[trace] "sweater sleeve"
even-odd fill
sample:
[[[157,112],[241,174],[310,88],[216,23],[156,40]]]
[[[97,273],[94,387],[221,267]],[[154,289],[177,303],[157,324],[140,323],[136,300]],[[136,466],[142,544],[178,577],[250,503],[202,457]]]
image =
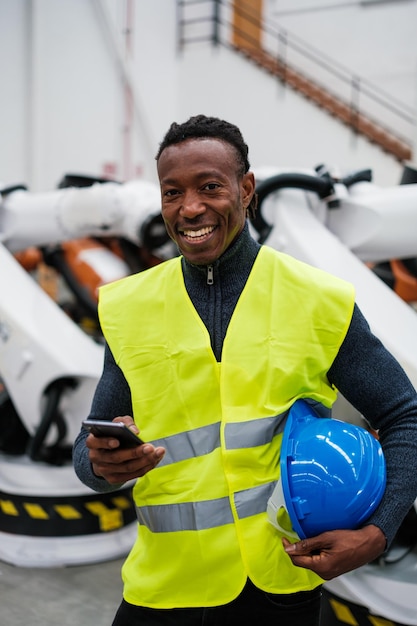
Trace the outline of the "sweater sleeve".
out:
[[[116,363],[110,350],[106,344],[105,351],[103,372],[97,386],[88,418],[104,420],[111,420],[120,415],[132,415],[132,406],[129,386],[122,372]],[[97,492],[110,492],[118,489],[122,485],[111,485],[106,480],[95,475],[90,462],[85,441],[88,435],[86,429],[81,429],[73,444],[73,465],[78,478],[87,486]]]
[[[349,330],[336,358],[328,373],[328,379],[340,392],[363,416],[378,433],[385,457],[387,469],[387,484],[384,496],[378,508],[366,523],[377,525],[385,534],[389,546],[404,518],[411,508],[417,496],[417,394],[411,382],[398,362],[371,331],[367,322],[356,305]]]

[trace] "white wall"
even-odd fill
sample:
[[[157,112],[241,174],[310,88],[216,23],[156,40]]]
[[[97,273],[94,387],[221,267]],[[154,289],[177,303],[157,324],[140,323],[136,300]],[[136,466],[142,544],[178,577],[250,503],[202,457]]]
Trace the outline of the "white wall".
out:
[[[417,47],[415,43],[415,26],[417,22],[417,0],[332,0],[325,2],[313,0],[264,0],[265,19],[277,28],[285,30],[289,42],[301,40],[314,54],[317,50],[323,60],[323,69],[316,76],[327,88],[340,90],[345,100],[349,101],[352,97],[352,77],[363,85],[357,104],[405,139],[417,143],[417,132],[407,120],[410,109],[415,115],[417,108]],[[317,72],[317,67],[309,66],[307,58],[288,45],[286,51],[287,59],[308,73],[312,69]],[[366,91],[378,90],[378,97],[387,95],[395,109],[406,115],[399,115],[393,110],[379,105],[376,99],[369,98]],[[329,72],[333,65],[336,72]]]
[[[0,0],[0,73],[2,80],[0,107],[0,136],[3,148],[0,154],[0,180],[3,184],[26,183],[34,190],[53,188],[65,173],[71,172],[98,176],[105,173],[107,164],[114,165],[116,178],[122,180],[138,174],[148,178],[155,175],[153,158],[161,134],[173,115],[172,108],[175,104],[175,3],[169,0],[155,2],[132,2],[133,18],[131,22],[132,59],[127,58],[124,32],[127,26],[126,9],[129,3],[124,0]],[[133,120],[129,126],[125,81],[130,79],[134,97]]]
[[[12,2],[0,2],[0,74],[1,78],[0,97],[0,181],[5,181],[11,183],[25,180],[28,170],[27,145],[28,121],[27,117],[28,85],[28,60],[26,56],[27,27],[23,1]]]
[[[321,163],[338,167],[344,171],[371,167],[374,171],[374,181],[384,186],[398,183],[403,167],[393,158],[381,152],[379,148],[360,137],[318,108],[313,106],[300,95],[282,85],[234,53],[223,49],[218,51],[203,47],[186,50],[183,57],[179,109],[181,113],[180,122],[190,115],[201,113],[218,116],[234,122],[240,127],[250,148],[251,166],[270,166],[311,168]]]
[[[0,122],[0,181],[6,185],[25,183],[33,190],[53,189],[66,172],[100,176],[114,166],[114,176],[121,181],[136,175],[155,180],[154,154],[171,121],[184,121],[189,115],[201,112],[220,116],[239,124],[250,147],[252,166],[274,165],[289,167],[312,167],[322,161],[344,169],[373,168],[376,182],[386,185],[398,183],[402,168],[399,164],[288,89],[284,89],[273,79],[231,52],[211,49],[208,44],[189,46],[179,56],[176,47],[176,0],[0,0],[0,73],[1,77]],[[126,82],[130,85],[134,100],[133,113],[127,110]],[[130,28],[130,57],[127,53],[126,26]],[[131,7],[131,21],[126,15]]]
[[[323,2],[316,0],[264,0],[265,12],[278,25],[299,37],[354,73],[368,80],[405,104],[415,108],[417,104],[417,47],[415,43],[415,29],[417,22],[417,0],[376,0],[367,2],[339,0],[330,0]]]

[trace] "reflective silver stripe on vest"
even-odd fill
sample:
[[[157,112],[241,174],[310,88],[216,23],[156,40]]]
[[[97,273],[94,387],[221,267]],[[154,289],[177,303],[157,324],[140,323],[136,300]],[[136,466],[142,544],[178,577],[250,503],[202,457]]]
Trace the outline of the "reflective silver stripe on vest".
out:
[[[276,481],[265,484],[259,486],[235,493],[235,504],[239,519],[243,519],[266,511],[267,506],[267,502],[275,487]]]
[[[220,446],[220,422],[185,432],[180,433],[166,438],[157,439],[152,441],[153,446],[162,446],[167,449],[164,457],[158,465],[160,467],[191,458],[202,456],[210,453]]]
[[[174,504],[143,506],[135,506],[139,523],[147,527],[153,533],[185,531],[197,531],[221,526],[233,523],[234,520],[228,497],[205,501]],[[255,515],[266,511],[268,498],[272,494],[276,481],[235,493],[235,501],[238,517],[241,519]]]
[[[156,505],[140,507],[136,507],[136,510],[139,523],[144,525],[153,532],[171,532],[189,530],[201,530],[233,523],[233,515],[230,507],[229,498],[224,498],[198,502],[191,502],[176,504]]]
[[[258,418],[247,422],[231,423],[226,424],[225,429],[225,441],[226,449],[240,449],[253,447],[263,445],[270,443],[277,434],[283,432],[287,415],[287,410],[280,415],[264,418]]]
[[[184,460],[201,456],[208,454],[220,446],[220,422],[207,426],[152,441],[152,445],[166,447],[166,453],[163,459],[157,466],[161,467]],[[225,429],[225,449],[243,449],[267,444],[271,442],[275,436],[283,431],[285,424],[287,413],[266,418],[259,418],[245,422],[226,424]]]

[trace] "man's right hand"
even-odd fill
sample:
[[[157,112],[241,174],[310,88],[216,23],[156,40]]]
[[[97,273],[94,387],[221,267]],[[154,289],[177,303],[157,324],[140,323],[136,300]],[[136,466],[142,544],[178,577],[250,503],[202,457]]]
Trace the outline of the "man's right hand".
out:
[[[90,433],[86,439],[86,444],[89,450],[89,458],[95,475],[103,478],[110,484],[121,484],[144,475],[158,464],[165,454],[165,449],[162,447],[155,447],[149,443],[145,443],[132,448],[121,448],[118,439],[111,437],[97,437]],[[124,422],[134,433],[138,434],[139,432],[131,416],[122,416],[114,419],[113,422]]]

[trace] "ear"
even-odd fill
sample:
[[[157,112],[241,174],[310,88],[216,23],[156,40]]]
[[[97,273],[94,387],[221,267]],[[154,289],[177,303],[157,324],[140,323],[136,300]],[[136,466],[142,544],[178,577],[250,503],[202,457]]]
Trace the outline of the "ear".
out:
[[[250,203],[255,192],[255,178],[253,172],[249,171],[243,177],[241,182],[242,194],[242,204],[246,210]]]

